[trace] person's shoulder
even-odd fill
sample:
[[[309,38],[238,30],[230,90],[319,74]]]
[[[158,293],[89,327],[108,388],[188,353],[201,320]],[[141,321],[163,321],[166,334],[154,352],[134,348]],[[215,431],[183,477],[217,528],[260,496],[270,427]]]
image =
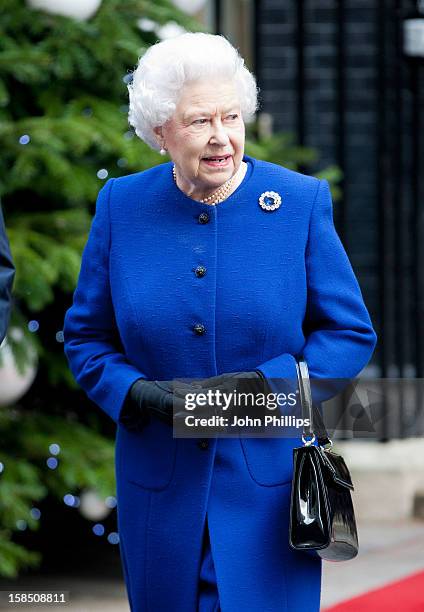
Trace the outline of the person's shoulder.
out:
[[[286,186],[304,190],[305,189],[317,189],[319,182],[319,178],[305,174],[282,165],[273,162],[252,158],[250,158],[254,164],[256,177],[261,177],[267,180],[276,180],[283,181]]]
[[[111,190],[114,197],[128,197],[133,193],[139,195],[140,193],[140,189],[152,188],[159,187],[163,183],[167,176],[171,171],[171,162],[167,162],[146,169],[141,171],[113,178],[113,183],[111,187]]]

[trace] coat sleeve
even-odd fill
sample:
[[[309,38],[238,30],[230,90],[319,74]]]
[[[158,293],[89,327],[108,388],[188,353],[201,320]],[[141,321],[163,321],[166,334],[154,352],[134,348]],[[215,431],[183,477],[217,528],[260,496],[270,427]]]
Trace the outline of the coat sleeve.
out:
[[[376,344],[376,336],[357,281],[349,260],[334,226],[331,195],[328,180],[320,180],[311,214],[308,239],[305,256],[307,283],[307,306],[303,325],[306,341],[301,353],[307,362],[311,379],[317,379],[316,384],[312,384],[313,400],[318,403],[330,398],[338,392],[365,367],[372,355]],[[283,353],[261,364],[257,367],[267,379],[284,379],[296,382],[295,357],[288,353]],[[345,379],[344,385],[340,379]]]
[[[66,312],[64,322],[64,350],[73,376],[89,397],[117,423],[122,422],[123,409],[127,410],[128,402],[125,401],[129,390],[135,380],[147,377],[127,360],[121,345],[116,323],[111,295],[109,272],[110,227],[109,200],[114,179],[109,179],[98,194],[95,213],[90,230],[89,236],[83,252],[80,272],[71,307]]]
[[[1,344],[6,334],[9,322],[11,305],[11,293],[15,274],[15,270],[6,233],[2,211],[0,206],[0,344]]]

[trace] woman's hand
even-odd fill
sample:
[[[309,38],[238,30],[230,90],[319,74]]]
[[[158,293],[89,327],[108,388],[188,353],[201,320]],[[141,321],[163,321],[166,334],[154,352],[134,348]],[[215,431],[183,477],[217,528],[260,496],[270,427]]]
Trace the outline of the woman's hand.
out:
[[[186,410],[186,396],[190,393],[190,401],[196,403],[196,394],[207,395],[210,390],[213,397],[217,397],[216,393],[226,394],[230,398],[234,398],[233,392],[244,393],[254,393],[263,392],[265,379],[259,371],[243,371],[226,373],[204,379],[197,379],[189,383],[178,380],[162,381],[153,381],[140,378],[134,382],[129,392],[120,416],[120,422],[130,429],[142,430],[149,422],[152,416],[171,426],[174,424],[174,420],[183,420],[189,413],[201,417],[208,417],[216,414],[229,416],[235,412],[235,405],[232,400],[226,404],[225,412],[212,400],[210,404],[199,403],[193,414]]]
[[[255,399],[258,393],[266,393],[267,386],[265,378],[260,371],[244,371],[224,373],[217,376],[196,380],[190,385],[188,389],[177,385],[174,391],[174,395],[183,399],[188,391],[191,395],[190,400],[196,404],[196,395],[207,396],[210,402],[205,405],[201,404],[195,408],[194,415],[202,417],[208,417],[214,415],[225,416],[229,417],[234,414],[239,412],[239,405],[235,394],[251,394],[251,401],[244,408],[254,408],[256,403]],[[243,414],[243,406],[240,412]],[[218,401],[222,403],[215,403]]]
[[[193,392],[195,388],[190,384],[185,382],[172,380],[168,381],[153,381],[140,378],[133,383],[128,393],[127,398],[120,415],[120,422],[130,429],[141,430],[150,422],[151,416],[155,417],[169,425],[172,426],[175,418],[182,418],[188,414],[185,408],[185,404],[184,397],[186,393]],[[196,390],[198,386],[196,383]]]

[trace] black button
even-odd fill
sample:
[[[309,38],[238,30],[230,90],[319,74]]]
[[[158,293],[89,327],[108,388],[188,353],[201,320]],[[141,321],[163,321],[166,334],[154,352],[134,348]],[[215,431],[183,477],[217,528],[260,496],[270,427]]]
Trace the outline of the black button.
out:
[[[202,449],[203,450],[207,449],[209,446],[209,441],[207,439],[203,439],[198,442],[198,447]]]
[[[193,329],[197,335],[201,335],[205,334],[206,330],[204,325],[200,323],[196,323],[198,324],[195,324]]]
[[[208,223],[209,221],[209,217],[208,213],[204,212],[203,212],[199,215],[198,219],[199,223],[204,224]]]
[[[206,269],[204,266],[197,266],[195,270],[195,273],[197,277],[201,277],[205,276],[207,270]]]

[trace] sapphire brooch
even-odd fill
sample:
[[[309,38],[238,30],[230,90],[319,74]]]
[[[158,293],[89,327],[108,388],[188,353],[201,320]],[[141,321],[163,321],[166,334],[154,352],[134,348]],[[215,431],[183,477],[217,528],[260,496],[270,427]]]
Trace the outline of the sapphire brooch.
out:
[[[259,198],[259,204],[261,208],[267,211],[273,211],[279,208],[281,204],[281,196],[277,192],[271,191],[264,191]]]

